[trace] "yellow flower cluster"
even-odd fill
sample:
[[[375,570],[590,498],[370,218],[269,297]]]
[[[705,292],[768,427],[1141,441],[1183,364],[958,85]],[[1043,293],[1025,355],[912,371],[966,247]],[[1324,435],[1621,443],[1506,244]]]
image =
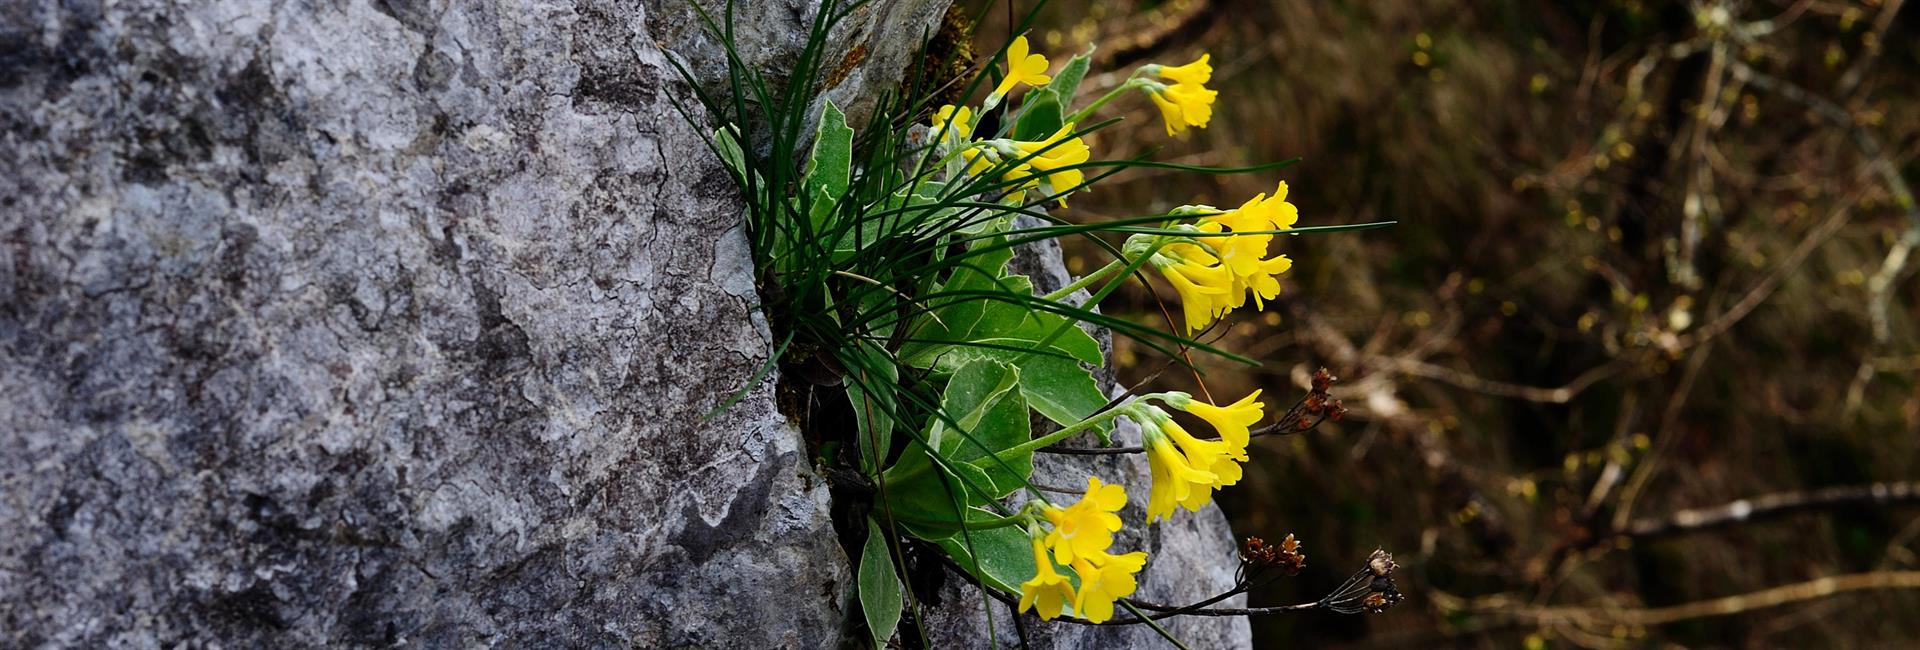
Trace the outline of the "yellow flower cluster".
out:
[[[1263,404],[1255,401],[1259,394],[1257,390],[1232,405],[1221,407],[1194,400],[1185,393],[1165,393],[1166,404],[1199,417],[1221,434],[1219,440],[1203,440],[1192,435],[1159,408],[1142,405],[1140,421],[1153,481],[1147,508],[1148,522],[1169,518],[1177,505],[1196,512],[1209,503],[1213,490],[1236,484],[1243,475],[1239,464],[1249,459],[1246,451],[1250,438],[1250,426],[1263,418]]]
[[[1035,577],[1021,585],[1020,612],[1036,610],[1043,619],[1057,618],[1069,604],[1076,615],[1096,623],[1111,619],[1116,601],[1132,594],[1137,588],[1136,574],[1145,566],[1146,554],[1138,551],[1114,556],[1108,552],[1114,533],[1121,528],[1121,521],[1115,513],[1125,506],[1127,499],[1123,486],[1103,483],[1096,477],[1089,477],[1087,491],[1079,501],[1064,508],[1048,505],[1041,507],[1041,514],[1053,528],[1043,535],[1034,527],[1029,532],[1037,569]],[[1078,589],[1054,568],[1056,560],[1072,569],[1079,580]]]
[[[972,112],[969,108],[946,105],[937,110],[930,122],[932,140],[953,149],[967,162],[967,174],[981,176],[999,169],[999,179],[1009,182],[1021,182],[1014,191],[1038,187],[1044,183],[1048,192],[1062,196],[1084,185],[1084,171],[1073,167],[1090,161],[1090,147],[1080,138],[1071,136],[1076,125],[1069,123],[1044,140],[1026,141],[1007,139],[972,141]]]
[[[1206,128],[1212,116],[1212,106],[1218,93],[1204,85],[1211,79],[1212,69],[1209,63],[1210,55],[1202,54],[1200,58],[1183,66],[1148,65],[1142,70],[1146,74],[1159,77],[1158,81],[1145,81],[1143,87],[1162,114],[1168,136],[1183,134],[1189,127]]]
[[[1170,244],[1155,252],[1150,262],[1167,279],[1181,297],[1187,332],[1203,329],[1231,310],[1244,306],[1250,293],[1258,309],[1264,309],[1264,302],[1277,296],[1282,291],[1277,277],[1290,269],[1292,261],[1284,255],[1267,257],[1273,235],[1260,232],[1290,229],[1298,219],[1297,207],[1286,201],[1288,189],[1285,182],[1280,182],[1272,195],[1257,195],[1235,210],[1201,217],[1188,240]],[[1194,208],[1211,211],[1207,206]]]

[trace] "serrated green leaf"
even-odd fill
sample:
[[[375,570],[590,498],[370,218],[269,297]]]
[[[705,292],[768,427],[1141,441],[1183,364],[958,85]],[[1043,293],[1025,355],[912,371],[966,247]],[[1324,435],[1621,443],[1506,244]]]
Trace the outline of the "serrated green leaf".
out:
[[[1032,453],[1008,454],[1004,451],[1031,440],[1028,406],[1019,389],[1018,371],[1012,366],[996,359],[978,358],[953,373],[943,393],[940,409],[944,417],[930,423],[924,446],[917,440],[909,444],[893,467],[882,475],[895,518],[932,531],[956,526],[964,509],[1004,496],[1023,487],[1032,470]],[[928,454],[937,453],[948,469],[933,461]],[[954,495],[960,496],[962,508],[955,508]]]
[[[1098,343],[1084,331],[1061,315],[1037,311],[1025,306],[1002,302],[990,302],[983,309],[982,315],[962,340],[1039,350],[1041,342],[1052,336],[1047,345],[1065,352],[1082,362],[1098,365],[1104,361]]]
[[[858,595],[876,646],[886,646],[885,642],[892,637],[901,616],[903,601],[901,585],[889,552],[888,539],[872,519],[867,519],[867,538],[863,551],[858,574]]]
[[[929,459],[927,447],[915,441],[908,444],[897,461],[880,478],[886,486],[885,496],[889,503],[892,517],[903,524],[913,527],[916,535],[925,538],[929,532],[955,529],[965,508],[984,503],[985,497],[964,489],[965,484]],[[956,506],[954,497],[957,493],[962,502]]]
[[[919,316],[909,331],[912,338],[928,341],[907,343],[898,353],[902,363],[923,368],[932,367],[950,346],[940,343],[963,340],[973,329],[990,301],[982,299],[948,297],[933,299],[939,306],[930,313]],[[937,288],[936,292],[942,293],[960,291],[1000,291],[1006,266],[1013,256],[1010,247],[970,255],[969,263],[955,268],[952,275]],[[999,241],[994,238],[980,241]]]
[[[1105,361],[1097,342],[1077,326],[1068,326],[1069,320],[1062,315],[1038,310],[1015,301],[1032,296],[1031,281],[1023,275],[1007,273],[1005,266],[1013,254],[1010,248],[1001,248],[976,255],[972,265],[957,268],[952,276],[938,288],[937,293],[973,292],[1009,295],[1006,300],[964,295],[932,299],[937,306],[930,315],[921,315],[912,327],[910,337],[916,340],[903,346],[899,353],[901,362],[915,367],[930,368],[942,363],[942,357],[957,350],[979,348],[968,343],[1042,351],[1056,349],[1088,364],[1100,365]],[[1000,238],[979,240],[990,246]]]
[[[879,207],[890,214],[886,217],[865,219],[857,228],[851,228],[835,243],[834,260],[837,264],[851,258],[860,250],[873,248],[891,239],[906,237],[924,237],[933,227],[960,212],[956,207],[938,207],[940,193],[945,183],[927,182],[913,192],[904,189],[894,192]]]
[[[943,365],[950,361],[958,365],[975,358],[994,358],[1012,364],[1019,370],[1020,392],[1031,408],[1062,426],[1075,424],[1100,411],[1109,401],[1099,388],[1090,371],[1074,359],[1062,357],[1065,352],[1056,348],[1048,348],[1053,354],[1021,353],[1008,350],[977,348],[958,348],[942,359]],[[1112,425],[1108,422],[1095,426],[1094,430],[1105,442]]]

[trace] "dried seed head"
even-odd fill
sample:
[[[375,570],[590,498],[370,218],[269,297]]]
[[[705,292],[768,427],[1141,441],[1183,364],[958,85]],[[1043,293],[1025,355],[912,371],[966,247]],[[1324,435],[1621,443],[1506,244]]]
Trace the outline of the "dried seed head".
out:
[[[1336,422],[1340,421],[1348,410],[1339,399],[1330,399],[1327,404],[1326,409],[1327,417]]]
[[[1363,607],[1366,612],[1376,614],[1382,613],[1402,601],[1404,597],[1399,591],[1388,591],[1371,593],[1364,599]]]
[[[1312,376],[1311,387],[1313,391],[1322,393],[1326,392],[1330,389],[1331,385],[1339,380],[1324,367],[1317,370]]]
[[[1398,567],[1391,555],[1383,550],[1375,550],[1365,565],[1337,589],[1319,602],[1321,606],[1336,612],[1350,614],[1363,612],[1380,613],[1400,602],[1403,597],[1391,575]]]
[[[1254,571],[1272,568],[1278,569],[1290,576],[1298,574],[1305,566],[1306,556],[1300,552],[1301,543],[1290,533],[1279,545],[1272,545],[1257,537],[1248,537],[1240,552],[1242,563],[1247,568]]]
[[[1376,549],[1371,555],[1367,563],[1368,568],[1375,576],[1384,577],[1390,576],[1398,567],[1391,554],[1381,549]]]
[[[1289,576],[1297,575],[1304,569],[1306,562],[1306,555],[1300,551],[1301,543],[1297,541],[1294,535],[1290,534],[1281,543],[1279,552],[1274,565]]]

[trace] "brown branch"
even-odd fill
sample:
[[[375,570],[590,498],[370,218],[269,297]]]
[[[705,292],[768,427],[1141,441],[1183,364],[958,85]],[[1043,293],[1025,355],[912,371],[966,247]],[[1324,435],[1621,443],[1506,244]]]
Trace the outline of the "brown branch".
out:
[[[1506,397],[1544,403],[1565,404],[1587,388],[1618,371],[1622,364],[1618,361],[1602,364],[1586,371],[1563,386],[1551,388],[1524,385],[1488,379],[1415,359],[1392,357],[1375,357],[1411,375],[1441,381],[1467,390],[1498,397]]]
[[[1650,517],[1633,520],[1620,534],[1636,538],[1668,536],[1735,525],[1759,519],[1815,509],[1861,505],[1890,505],[1920,503],[1920,482],[1891,482],[1849,486],[1836,486],[1807,491],[1777,493],[1739,500],[1715,507],[1679,511],[1665,517]]]
[[[1869,316],[1876,342],[1885,343],[1891,335],[1888,313],[1889,290],[1904,271],[1913,252],[1920,244],[1920,205],[1896,165],[1886,156],[1878,139],[1858,122],[1845,108],[1800,86],[1763,73],[1742,63],[1735,63],[1733,69],[1736,74],[1747,78],[1754,87],[1770,91],[1807,107],[1811,112],[1847,132],[1873,171],[1882,177],[1897,206],[1903,210],[1908,227],[1890,250],[1880,269],[1869,281]],[[1882,14],[1882,25],[1890,19],[1901,3],[1895,2]]]
[[[1648,626],[1668,624],[1692,619],[1733,615],[1755,610],[1822,598],[1852,591],[1887,589],[1920,589],[1920,571],[1874,572],[1825,577],[1744,594],[1657,608],[1551,607],[1527,607],[1487,611],[1483,613],[1544,625],[1580,625],[1588,627],[1619,624]]]

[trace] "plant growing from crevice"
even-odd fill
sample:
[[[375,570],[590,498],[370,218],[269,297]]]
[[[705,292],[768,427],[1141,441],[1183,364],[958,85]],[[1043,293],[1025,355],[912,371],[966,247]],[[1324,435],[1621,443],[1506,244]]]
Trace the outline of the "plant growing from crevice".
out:
[[[923,540],[986,593],[1046,618],[1112,624],[1119,608],[1179,644],[1153,621],[1182,612],[1148,615],[1130,601],[1148,554],[1112,548],[1131,477],[1089,477],[1078,501],[1057,503],[1032,484],[1033,456],[1081,435],[1108,445],[1115,420],[1130,419],[1143,430],[1142,446],[1097,451],[1147,454],[1150,476],[1149,522],[1207,506],[1214,492],[1239,482],[1255,427],[1267,419],[1258,392],[1221,406],[1179,391],[1107,396],[1091,374],[1106,361],[1089,328],[1105,328],[1187,365],[1190,351],[1252,362],[1197,340],[1226,313],[1275,298],[1291,262],[1269,250],[1279,237],[1386,225],[1299,226],[1284,183],[1229,210],[1193,204],[1162,213],[1069,224],[1047,211],[1115,173],[1141,166],[1205,174],[1267,172],[1292,161],[1234,169],[1192,167],[1152,161],[1147,154],[1121,159],[1096,159],[1089,138],[1114,121],[1090,122],[1107,103],[1138,95],[1159,106],[1169,134],[1210,126],[1213,97],[1207,56],[1182,66],[1140,65],[1118,89],[1080,107],[1073,106],[1093,48],[1056,67],[1019,36],[969,75],[956,80],[911,77],[856,129],[833,102],[818,97],[834,27],[861,6],[827,1],[819,7],[790,76],[778,87],[734,56],[731,14],[702,16],[729,53],[728,87],[716,93],[692,84],[706,115],[720,124],[709,142],[742,191],[763,309],[774,327],[775,351],[755,383],[779,367],[809,383],[810,402],[831,401],[840,417],[804,422],[839,501],[856,516],[841,529],[857,542],[859,600],[872,638],[883,645],[918,606],[902,584],[903,538]],[[1087,238],[1112,260],[1052,292],[1038,293],[1030,279],[1008,269],[1017,248],[1062,236]],[[1163,329],[1102,315],[1095,306],[1124,282],[1168,282],[1181,297],[1181,322]],[[1328,378],[1293,410],[1309,409],[1313,423],[1341,412]],[[950,95],[948,84],[961,84],[961,98],[991,87],[979,106],[934,105],[922,98]],[[1207,424],[1211,435],[1191,433],[1170,414],[1177,410]],[[1311,429],[1307,417],[1289,411],[1283,433]]]

